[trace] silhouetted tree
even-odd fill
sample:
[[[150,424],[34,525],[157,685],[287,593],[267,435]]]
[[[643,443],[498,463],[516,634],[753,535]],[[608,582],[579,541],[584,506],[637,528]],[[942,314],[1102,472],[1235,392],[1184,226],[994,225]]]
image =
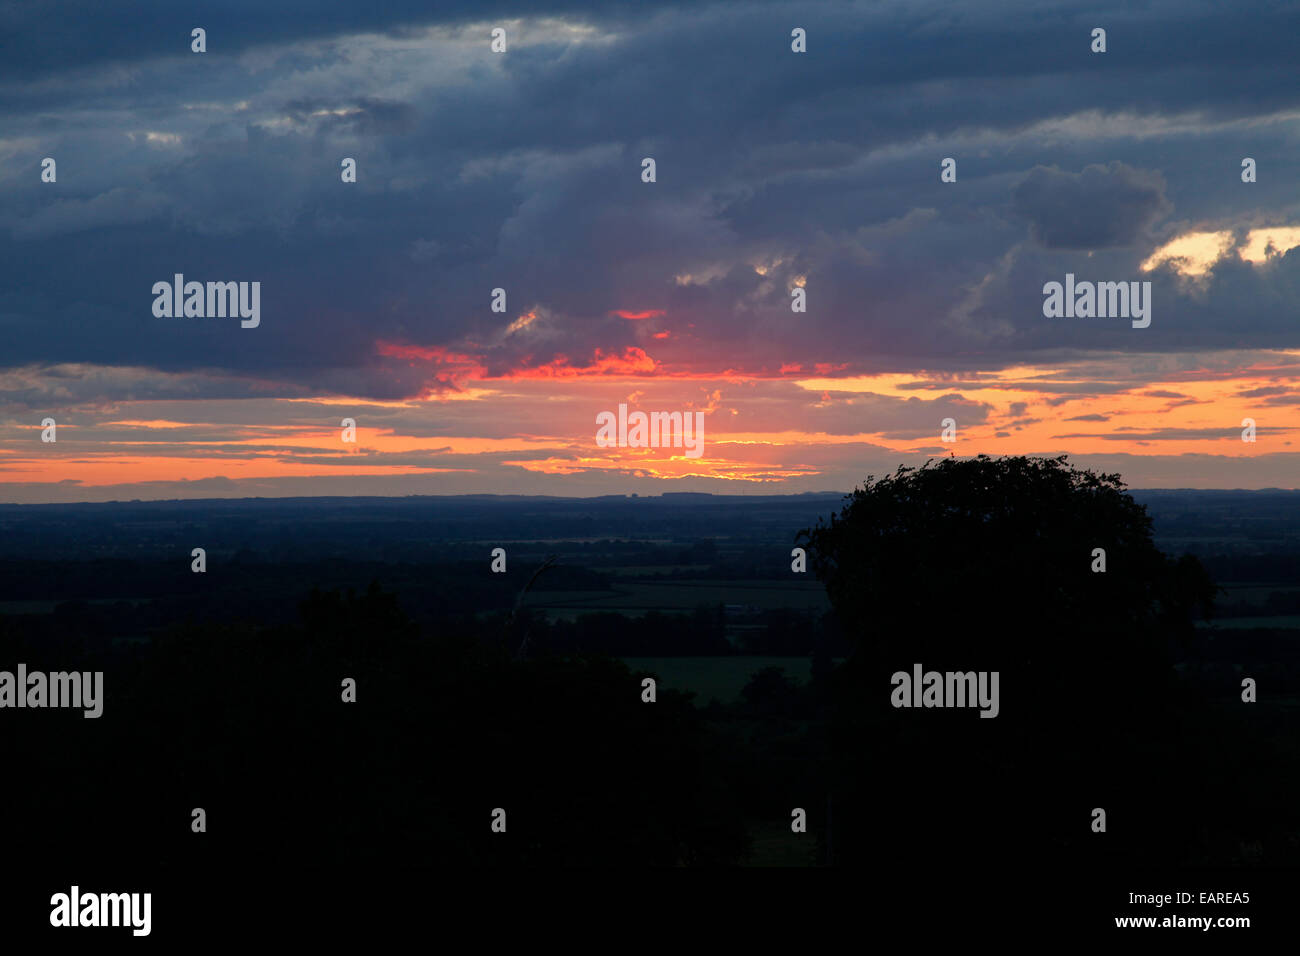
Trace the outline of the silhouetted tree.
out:
[[[1195,613],[1208,613],[1215,589],[1195,558],[1169,559],[1156,548],[1146,510],[1126,493],[1119,476],[1076,469],[1063,458],[979,458],[938,460],[866,482],[831,520],[799,535],[856,650],[836,679],[836,753],[843,796],[837,796],[837,860],[848,861],[891,853],[946,859],[1021,851],[1029,858],[1083,842],[1090,808],[1125,799],[1166,816],[1173,774],[1156,785],[1151,776],[1166,763],[1135,736],[1150,724],[1176,727],[1182,707],[1174,682],[1174,653],[1193,642]],[[891,675],[917,665],[928,671],[999,671],[999,716],[979,719],[974,710],[894,708]],[[1176,827],[1136,834],[1122,825],[1120,837],[1090,844],[1137,853],[1142,845],[1186,838]],[[1095,548],[1105,551],[1105,571],[1094,570]]]
[[[765,667],[754,673],[741,692],[742,699],[754,714],[788,717],[800,709],[804,695],[801,690],[786,674],[782,667]]]
[[[1076,469],[1064,458],[946,459],[872,480],[853,492],[841,515],[804,532],[813,568],[861,653],[893,670],[917,662],[945,669],[957,665],[1030,672],[1043,698],[1051,698],[1074,685],[1093,693],[1092,683],[1123,662],[1127,682],[1166,680],[1174,649],[1191,641],[1195,613],[1208,614],[1215,590],[1196,558],[1169,559],[1156,548],[1146,510],[1124,491],[1120,477]],[[1105,550],[1105,572],[1094,571],[1094,549]]]

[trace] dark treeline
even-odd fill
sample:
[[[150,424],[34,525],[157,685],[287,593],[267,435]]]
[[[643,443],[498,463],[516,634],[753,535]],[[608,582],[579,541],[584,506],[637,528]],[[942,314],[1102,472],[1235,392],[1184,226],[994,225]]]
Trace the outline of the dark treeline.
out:
[[[836,860],[847,864],[881,859],[966,861],[974,873],[989,865],[1037,873],[1089,865],[1292,864],[1300,863],[1300,812],[1291,798],[1300,782],[1294,708],[1274,661],[1236,657],[1230,670],[1206,662],[1207,635],[1195,625],[1210,614],[1218,588],[1195,557],[1165,555],[1154,544],[1151,518],[1113,476],[1075,470],[1064,459],[982,458],[948,459],[871,481],[855,492],[838,516],[804,532],[817,570],[858,651],[834,675],[832,730],[835,802],[853,810],[837,815]],[[919,665],[939,671],[998,671],[1002,695],[999,715],[893,706],[890,675]],[[1244,702],[1242,678],[1258,682],[1258,702]],[[1106,812],[1106,832],[1091,829],[1098,807]]]
[[[728,634],[723,608],[702,606],[689,615],[650,611],[638,617],[609,612],[579,615],[575,620],[548,621],[529,617],[530,645],[554,653],[600,653],[622,656],[722,656],[741,654],[789,656],[843,656],[851,651],[851,645],[845,640],[833,614],[781,608],[757,612],[752,618],[758,625],[733,640]]]
[[[1294,732],[1300,662],[1293,631],[1198,629],[1220,593],[1201,562],[1157,548],[1149,515],[1110,477],[1075,471],[1061,460],[971,459],[870,480],[834,516],[799,535],[834,610],[703,606],[689,613],[595,612],[556,616],[517,600],[551,541],[512,551],[508,574],[490,574],[487,557],[438,563],[329,555],[283,563],[258,550],[211,551],[204,576],[172,557],[13,556],[0,563],[0,600],[55,604],[0,614],[0,669],[104,671],[104,716],[88,721],[77,711],[4,709],[0,756],[12,785],[0,788],[7,850],[93,865],[128,859],[175,868],[253,860],[272,868],[370,863],[432,866],[810,864],[1039,868],[1126,864],[1293,865],[1300,861],[1300,736]],[[705,702],[660,683],[654,704],[644,703],[642,677],[619,657],[738,656],[746,653],[811,657],[811,680],[797,684],[780,668],[758,671],[734,703]],[[995,720],[968,710],[893,707],[891,674],[918,665],[937,670],[999,671],[1002,701]],[[682,563],[660,572],[738,567],[768,546],[787,570],[798,523],[740,545],[725,536],[705,547],[698,520],[673,547]],[[536,579],[529,594],[610,591],[613,566],[562,561]],[[807,811],[808,833],[791,833],[791,809]],[[506,809],[508,834],[491,833],[491,811]],[[206,810],[208,833],[191,833],[191,811]],[[1092,833],[1090,813],[1106,808],[1107,832]],[[1241,700],[1245,677],[1258,681],[1258,703]],[[356,680],[356,703],[342,702],[343,680]],[[1095,547],[1106,549],[1106,572],[1091,570]]]
[[[297,623],[275,629],[190,622],[150,642],[113,641],[94,631],[94,619],[0,616],[0,655],[35,670],[103,670],[107,689],[103,717],[87,721],[76,711],[6,710],[0,757],[6,767],[22,767],[26,786],[4,788],[0,804],[14,851],[37,851],[92,865],[128,859],[178,866],[231,864],[242,858],[331,866],[347,861],[430,865],[559,864],[695,864],[744,862],[749,852],[753,820],[782,815],[788,781],[768,775],[764,743],[724,729],[763,715],[750,703],[700,710],[687,695],[661,688],[653,705],[642,703],[640,679],[608,655],[552,653],[539,638],[525,660],[518,657],[518,641],[537,624],[518,618],[507,629],[504,615],[451,619],[436,633],[424,633],[405,615],[396,596],[375,587],[362,594],[316,591],[296,607]],[[506,808],[509,840],[489,832],[490,810]],[[208,834],[190,833],[190,811],[199,806],[208,812]],[[357,703],[341,703],[342,679],[356,680]]]

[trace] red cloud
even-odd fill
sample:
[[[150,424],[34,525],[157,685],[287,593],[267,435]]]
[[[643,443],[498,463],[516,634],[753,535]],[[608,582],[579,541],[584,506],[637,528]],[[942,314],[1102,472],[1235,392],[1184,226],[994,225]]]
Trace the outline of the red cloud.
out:
[[[375,343],[375,350],[379,355],[396,358],[433,362],[442,367],[448,367],[460,377],[481,377],[486,373],[481,356],[476,356],[461,352],[456,352],[444,346],[427,346],[407,345],[380,340]]]
[[[596,349],[591,364],[584,366],[573,366],[567,356],[562,355],[548,363],[530,368],[514,369],[502,377],[513,378],[565,378],[583,376],[640,374],[654,374],[658,367],[654,359],[638,347],[626,347],[621,355],[606,354],[600,349]]]
[[[635,375],[654,374],[659,371],[658,363],[641,348],[629,346],[616,355],[595,348],[592,361],[585,365],[575,365],[566,355],[559,355],[550,361],[532,367],[524,365],[497,373],[488,372],[485,356],[454,351],[444,346],[423,346],[400,344],[381,340],[376,342],[376,352],[380,355],[393,358],[424,361],[436,364],[439,368],[438,380],[446,385],[472,378],[482,380],[490,379],[565,378],[612,375]]]
[[[664,310],[651,310],[636,312],[621,310],[614,310],[611,314],[625,319],[634,320],[643,320],[643,319],[660,317],[664,315]]]

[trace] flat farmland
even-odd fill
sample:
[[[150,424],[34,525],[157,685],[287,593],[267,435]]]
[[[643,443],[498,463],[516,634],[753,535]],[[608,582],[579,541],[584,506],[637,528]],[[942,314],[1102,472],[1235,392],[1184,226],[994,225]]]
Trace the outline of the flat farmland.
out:
[[[544,613],[550,620],[573,619],[581,614],[608,611],[634,615],[653,610],[663,612],[691,612],[700,606],[739,605],[765,610],[786,608],[795,609],[828,610],[829,604],[823,586],[814,580],[806,582],[769,582],[710,580],[689,582],[648,580],[640,577],[619,578],[611,591],[533,591],[527,595],[525,606]]]
[[[1210,629],[1226,630],[1251,629],[1300,629],[1300,615],[1279,615],[1275,616],[1253,616],[1249,617],[1217,618],[1210,622],[1197,622],[1199,627]]]

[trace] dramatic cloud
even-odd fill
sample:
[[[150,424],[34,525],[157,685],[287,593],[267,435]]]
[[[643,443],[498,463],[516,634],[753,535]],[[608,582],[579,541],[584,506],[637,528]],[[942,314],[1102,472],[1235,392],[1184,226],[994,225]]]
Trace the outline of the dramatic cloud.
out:
[[[1092,165],[1076,175],[1053,168],[1036,167],[1014,190],[1014,209],[1029,221],[1033,237],[1045,247],[1057,249],[1093,249],[1130,245],[1141,239],[1155,220],[1167,214],[1172,207],[1165,197],[1165,183],[1160,175],[1136,170],[1119,161],[1106,166]]]
[[[619,489],[625,479],[841,486],[854,471],[850,457],[969,453],[975,448],[1103,454],[1102,446],[1233,432],[1245,415],[1260,419],[1260,440],[1290,441],[1280,418],[1294,408],[1300,329],[1300,200],[1294,187],[1300,11],[1274,8],[1259,16],[1207,2],[1104,3],[1081,17],[1048,0],[1029,10],[975,2],[539,3],[227,3],[198,12],[154,0],[120,11],[84,1],[0,6],[0,33],[15,37],[0,65],[0,424],[0,474],[105,484],[113,453],[138,480],[237,478],[227,460],[250,440],[240,399],[269,427],[315,429],[314,444],[262,449],[248,467],[314,468],[320,478],[343,465],[327,435],[350,406],[394,415],[386,445],[362,454],[377,481],[398,467],[472,471],[481,489],[533,488],[541,467],[581,488]],[[707,407],[720,455],[703,464],[598,461],[589,440],[593,415],[641,389],[645,408]],[[1042,287],[1070,275],[1092,282],[1151,282],[1151,320],[1045,318]],[[261,325],[245,330],[235,317],[156,317],[152,287],[180,273],[189,282],[260,282]],[[47,414],[100,432],[94,466],[71,461],[64,438],[31,454],[32,430]],[[110,422],[177,422],[200,435],[154,466],[136,431]],[[403,437],[542,440],[544,448],[443,452],[399,446]],[[1067,419],[1135,428],[1064,438]],[[1090,28],[1108,24],[1110,52],[1090,53]],[[939,444],[940,420],[957,419],[961,444]],[[792,26],[807,29],[808,53],[790,52]],[[190,52],[190,29],[207,29],[208,53]],[[507,29],[507,53],[488,48],[493,26]],[[183,431],[157,426],[154,441],[176,443]],[[1242,158],[1255,160],[1258,181],[1242,182]],[[945,157],[956,159],[956,182],[939,179]],[[57,161],[57,182],[41,181],[44,158]],[[656,160],[655,183],[642,182],[643,159]],[[342,181],[344,159],[356,161],[356,182]],[[320,423],[296,419],[315,400]]]

